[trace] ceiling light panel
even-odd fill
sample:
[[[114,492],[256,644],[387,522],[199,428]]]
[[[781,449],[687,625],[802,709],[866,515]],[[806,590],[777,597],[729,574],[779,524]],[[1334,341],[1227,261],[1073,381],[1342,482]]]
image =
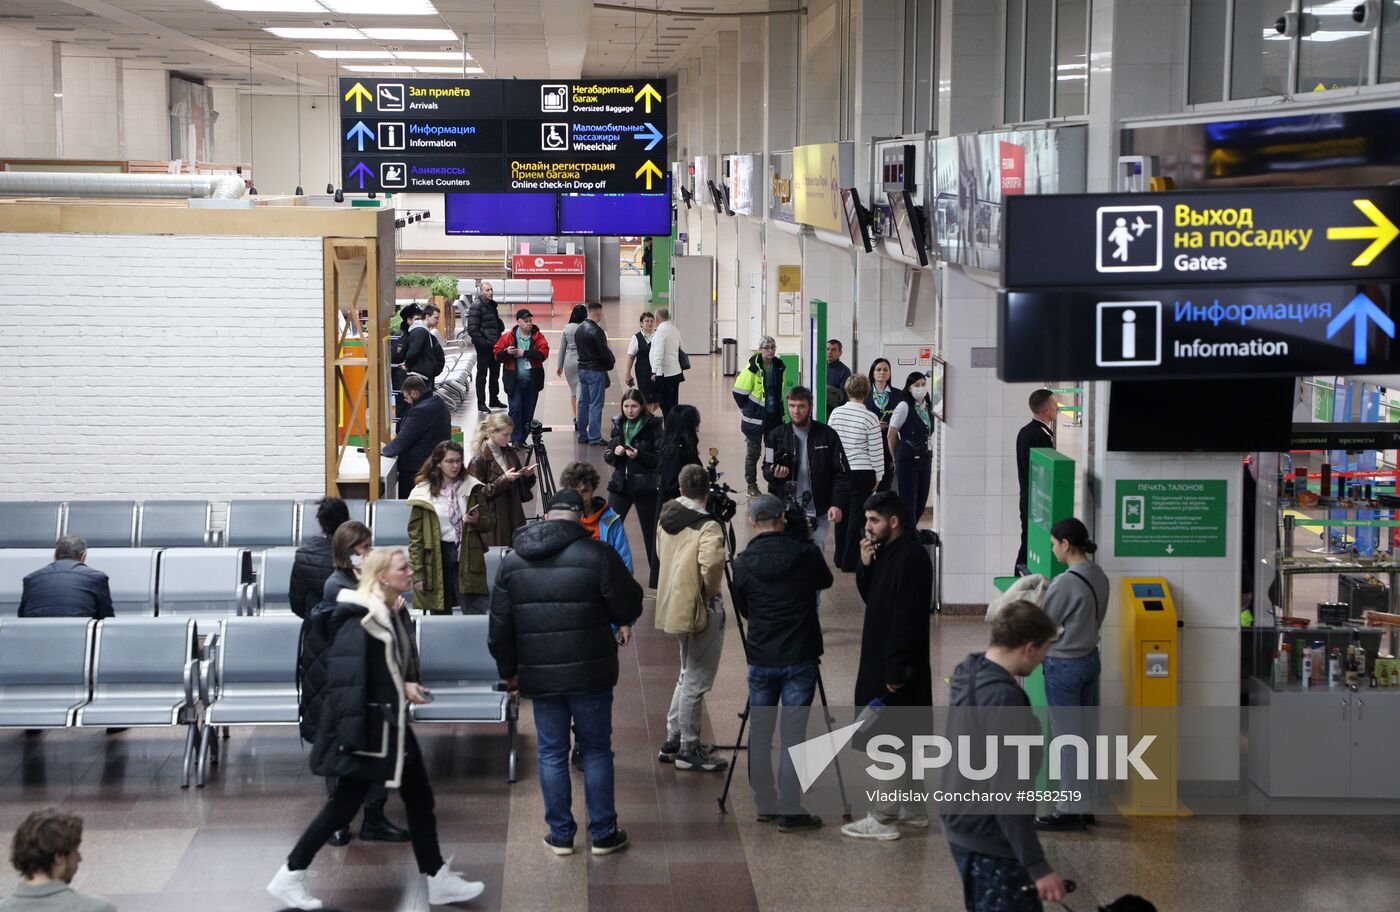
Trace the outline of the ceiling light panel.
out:
[[[319,0],[320,4],[332,12],[347,15],[395,15],[404,16],[437,15],[438,11],[429,0]]]
[[[208,0],[211,4],[221,9],[232,12],[323,13],[325,9],[315,0]]]
[[[437,10],[429,0],[208,0],[216,7],[233,12],[306,13],[316,14],[331,13],[346,15],[393,15],[406,16],[437,15]]]
[[[366,36],[358,30],[350,28],[318,27],[269,27],[266,31],[280,38],[292,40],[320,40],[343,41],[367,40]]]
[[[447,29],[387,28],[367,28],[362,30],[364,34],[373,39],[392,41],[423,41],[454,42],[461,39],[451,30]]]

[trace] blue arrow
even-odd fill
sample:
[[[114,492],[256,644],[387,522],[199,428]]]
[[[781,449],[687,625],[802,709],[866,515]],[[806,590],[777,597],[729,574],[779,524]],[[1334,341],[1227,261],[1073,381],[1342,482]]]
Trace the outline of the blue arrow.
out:
[[[364,152],[364,142],[366,138],[372,139],[374,136],[373,132],[362,122],[358,122],[346,135],[347,140],[358,138],[357,151]]]
[[[1326,336],[1330,339],[1342,329],[1348,321],[1353,321],[1353,356],[1355,365],[1363,365],[1367,364],[1368,320],[1375,323],[1391,340],[1395,338],[1395,322],[1365,294],[1359,294],[1328,324]]]
[[[634,138],[643,141],[649,141],[645,148],[645,151],[650,151],[661,141],[665,138],[665,134],[661,131],[653,124],[648,122],[644,125],[649,132],[636,134]]]
[[[364,190],[366,177],[373,178],[373,172],[361,162],[349,173],[349,177],[353,178],[358,177],[360,190]]]

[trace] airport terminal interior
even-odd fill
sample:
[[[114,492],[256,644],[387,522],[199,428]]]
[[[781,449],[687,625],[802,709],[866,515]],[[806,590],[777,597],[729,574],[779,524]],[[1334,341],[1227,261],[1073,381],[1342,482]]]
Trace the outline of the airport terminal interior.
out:
[[[1400,339],[1400,0],[0,0],[0,839],[15,870],[0,872],[0,910],[741,910],[1176,910],[1385,909],[1400,896]],[[978,782],[957,710],[984,709],[985,675],[1035,735],[1032,755],[988,741],[1023,788],[970,809],[934,781]],[[783,692],[780,733],[758,694]],[[571,783],[573,825],[561,822],[560,782]],[[905,717],[933,726],[900,742]]]

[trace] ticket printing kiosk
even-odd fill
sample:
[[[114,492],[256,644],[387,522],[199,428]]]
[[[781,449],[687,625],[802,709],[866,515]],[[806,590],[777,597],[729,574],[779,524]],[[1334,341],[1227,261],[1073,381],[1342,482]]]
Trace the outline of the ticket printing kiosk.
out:
[[[1160,577],[1124,577],[1121,582],[1121,653],[1125,706],[1132,715],[1134,739],[1150,734],[1157,736],[1143,757],[1158,779],[1131,778],[1123,797],[1119,799],[1120,810],[1127,815],[1182,816],[1189,813],[1177,798],[1178,759],[1176,718],[1180,670],[1178,615],[1167,580]]]

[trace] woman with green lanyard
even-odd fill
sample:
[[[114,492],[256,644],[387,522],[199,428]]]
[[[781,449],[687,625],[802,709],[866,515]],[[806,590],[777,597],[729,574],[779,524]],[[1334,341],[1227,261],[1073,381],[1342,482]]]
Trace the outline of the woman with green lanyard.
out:
[[[884,447],[884,472],[877,486],[876,491],[885,491],[890,489],[895,477],[893,469],[893,450],[889,439],[890,421],[894,411],[903,399],[903,393],[891,384],[892,373],[890,362],[883,358],[876,358],[872,363],[868,376],[870,380],[871,390],[865,401],[865,406],[876,415],[880,422]]]
[[[910,527],[917,525],[926,507],[930,491],[933,456],[933,420],[930,409],[928,379],[921,371],[909,374],[903,393],[903,398],[891,413],[888,445],[894,453],[894,463],[899,495],[905,506]]]
[[[657,583],[659,568],[656,552],[656,526],[658,518],[662,429],[661,420],[648,412],[646,399],[638,389],[632,388],[623,393],[620,415],[613,418],[611,438],[604,453],[604,460],[615,468],[608,485],[608,503],[624,521],[633,504],[637,507],[649,568],[649,585],[654,588]]]

